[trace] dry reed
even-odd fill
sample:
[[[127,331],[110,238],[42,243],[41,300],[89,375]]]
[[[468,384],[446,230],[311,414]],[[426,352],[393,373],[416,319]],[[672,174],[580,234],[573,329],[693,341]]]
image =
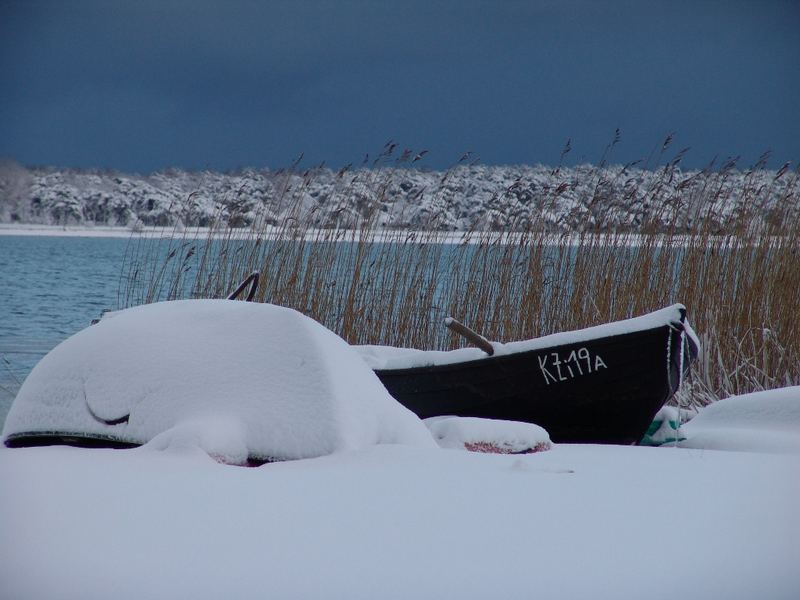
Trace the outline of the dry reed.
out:
[[[547,224],[529,217],[497,232],[487,225],[443,238],[434,205],[428,222],[417,231],[392,231],[378,225],[379,207],[385,206],[391,171],[364,169],[322,207],[301,202],[309,174],[298,187],[290,188],[290,170],[274,201],[282,207],[291,206],[290,216],[277,223],[263,215],[246,228],[230,227],[230,215],[222,215],[207,234],[185,229],[159,239],[131,238],[120,284],[121,306],[184,297],[222,297],[252,270],[262,272],[256,299],[295,308],[337,332],[350,343],[449,349],[461,344],[441,323],[451,315],[490,338],[509,342],[635,316],[680,301],[688,307],[690,321],[703,341],[703,353],[681,398],[684,403],[703,404],[728,395],[800,383],[800,235],[798,171],[786,172],[781,201],[765,216],[764,191],[745,190],[733,225],[723,232],[714,218],[732,165],[726,164],[716,171],[707,170],[703,186],[683,186],[687,194],[664,197],[658,184],[629,192],[676,215],[669,230],[642,222],[636,231],[616,232],[603,221],[602,181],[597,181],[593,231],[568,236],[549,233]],[[662,169],[661,179],[675,178],[681,154]]]

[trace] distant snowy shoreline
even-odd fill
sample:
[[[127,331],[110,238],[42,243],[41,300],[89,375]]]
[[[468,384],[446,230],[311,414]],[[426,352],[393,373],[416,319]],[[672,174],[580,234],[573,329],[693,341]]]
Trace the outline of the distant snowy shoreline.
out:
[[[743,214],[753,214],[764,223],[779,221],[787,208],[798,212],[798,172],[785,167],[777,171],[756,168],[741,172],[729,164],[701,171],[682,171],[675,161],[651,171],[634,167],[581,165],[567,168],[539,166],[461,166],[442,172],[393,167],[334,171],[323,167],[304,171],[245,170],[234,173],[166,171],[145,176],[109,172],[46,168],[27,168],[11,163],[0,164],[0,223],[18,225],[90,226],[95,233],[99,228],[198,227],[259,227],[280,224],[299,215],[308,228],[354,228],[371,214],[377,228],[458,232],[476,229],[500,231],[523,230],[532,225],[553,233],[654,230],[692,231],[700,220],[721,231],[738,223]]]
[[[119,226],[93,226],[81,225],[65,226],[38,224],[0,223],[0,236],[37,236],[60,237],[104,237],[121,238],[130,237],[132,233],[131,228]]]
[[[205,241],[211,239],[253,240],[295,239],[294,237],[283,235],[280,228],[268,226],[256,233],[249,228],[218,231],[207,227],[195,227],[178,230],[174,226],[166,227],[155,226],[135,228],[121,226],[18,224],[0,223],[0,236],[94,238],[138,239],[189,240]],[[493,243],[498,245],[517,244],[525,234],[512,232],[469,233],[465,232],[429,232],[401,230],[387,231],[367,232],[368,241],[382,243],[403,243],[411,237],[416,243],[422,242],[438,244],[477,244],[485,242],[487,234]],[[553,234],[543,234],[541,240],[548,246],[579,246],[589,238],[623,247],[635,247],[646,244],[661,247],[687,247],[693,242],[690,235],[675,235],[651,236],[633,233],[611,234],[602,233],[590,234]],[[306,231],[300,236],[303,241],[310,242],[322,239],[328,240],[333,239],[343,243],[359,242],[365,237],[361,232],[352,230],[324,231],[312,229]],[[725,234],[707,237],[708,243],[725,239]],[[776,240],[779,238],[764,238],[764,240]]]

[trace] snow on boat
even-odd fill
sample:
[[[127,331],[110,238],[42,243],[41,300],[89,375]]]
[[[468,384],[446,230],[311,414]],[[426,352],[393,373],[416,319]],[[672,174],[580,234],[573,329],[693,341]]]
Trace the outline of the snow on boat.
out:
[[[266,304],[220,300],[185,300],[144,305],[114,313],[62,342],[39,362],[24,382],[8,414],[3,431],[4,444],[14,447],[60,443],[88,446],[130,447],[146,444],[158,450],[176,446],[200,448],[222,462],[237,464],[312,457],[384,443],[437,447],[426,427],[413,413],[396,402],[354,350],[337,335],[294,310]]]
[[[677,304],[644,316],[572,332],[561,333],[531,340],[503,344],[491,343],[493,355],[489,356],[475,347],[446,352],[437,352],[370,346],[357,347],[362,357],[374,370],[391,395],[423,419],[446,415],[510,420],[534,423],[546,429],[554,442],[573,442],[631,444],[640,441],[657,412],[678,389],[683,375],[699,351],[699,342],[688,324],[684,305]]]

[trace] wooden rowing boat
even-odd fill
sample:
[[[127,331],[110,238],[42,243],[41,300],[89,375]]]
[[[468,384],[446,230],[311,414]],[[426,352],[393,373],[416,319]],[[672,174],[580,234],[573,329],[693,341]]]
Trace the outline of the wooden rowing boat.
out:
[[[635,444],[642,438],[656,413],[677,390],[692,360],[697,356],[698,344],[686,321],[686,309],[677,304],[645,316],[582,330],[504,345],[492,344],[498,351],[492,356],[476,357],[473,351],[465,361],[459,357],[465,353],[459,350],[448,353],[409,353],[405,359],[373,369],[394,398],[422,418],[445,415],[468,416],[529,422],[545,427],[554,442]],[[376,353],[373,347],[363,353],[374,357]],[[426,365],[426,354],[433,356]]]

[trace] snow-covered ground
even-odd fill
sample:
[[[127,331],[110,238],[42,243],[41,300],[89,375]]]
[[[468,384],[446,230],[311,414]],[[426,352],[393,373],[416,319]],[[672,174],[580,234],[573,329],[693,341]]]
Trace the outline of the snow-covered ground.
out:
[[[795,599],[800,586],[797,554],[800,520],[800,387],[728,399],[706,408],[682,428],[682,447],[552,445],[546,432],[535,425],[478,419],[438,418],[422,422],[389,397],[357,353],[324,327],[288,309],[228,301],[184,301],[143,306],[117,313],[60,344],[34,369],[17,397],[3,432],[80,430],[148,443],[131,450],[52,448],[0,448],[0,597],[13,599],[278,598],[423,598],[674,599]],[[249,468],[239,466],[247,455],[306,457]]]
[[[793,455],[655,448],[558,445],[549,451],[520,456],[384,445],[325,457],[246,468],[217,464],[200,451],[104,450],[45,448],[0,450],[0,536],[0,579],[4,597],[17,599],[266,598],[565,598],[775,600],[795,598],[800,585],[796,545],[800,532],[800,461]]]

